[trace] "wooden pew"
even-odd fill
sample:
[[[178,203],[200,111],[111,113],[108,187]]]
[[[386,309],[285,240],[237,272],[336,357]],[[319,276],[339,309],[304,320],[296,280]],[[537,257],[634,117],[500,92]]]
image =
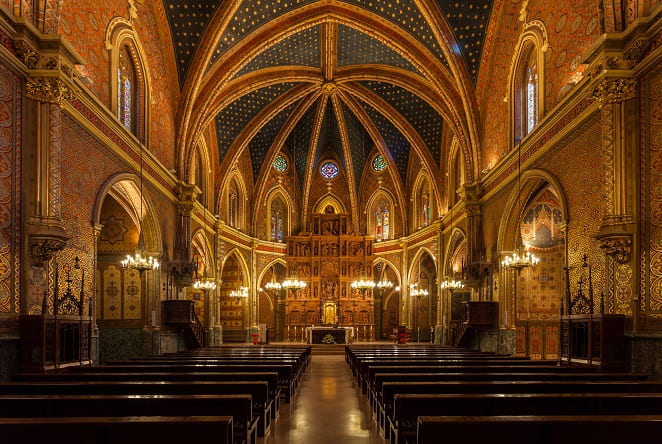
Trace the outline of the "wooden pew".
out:
[[[237,438],[250,444],[255,444],[257,437],[257,417],[253,417],[251,395],[0,395],[0,417],[5,418],[52,418],[80,417],[147,416],[176,416],[185,412],[187,416],[229,416],[233,417],[234,431]]]
[[[536,381],[457,381],[435,382],[385,382],[382,386],[382,399],[379,406],[378,417],[381,432],[387,436],[390,431],[388,420],[393,421],[393,410],[394,398],[396,394],[444,394],[521,393],[662,393],[662,382],[612,381],[569,381],[540,380]]]
[[[269,433],[271,424],[271,404],[267,400],[267,383],[263,381],[206,381],[188,382],[148,381],[144,382],[134,381],[119,382],[113,381],[106,382],[28,382],[0,383],[0,395],[65,395],[111,395],[115,394],[126,395],[217,395],[244,394],[251,395],[253,404],[252,408],[253,414],[259,417],[258,428],[258,435],[265,436]]]
[[[115,365],[84,367],[72,367],[69,371],[76,372],[83,372],[92,370],[95,372],[143,372],[147,371],[154,372],[179,372],[183,373],[200,372],[277,372],[279,376],[278,386],[283,392],[285,396],[285,401],[289,402],[294,395],[297,387],[296,378],[290,365],[265,364],[253,363],[230,362],[226,363],[218,362],[200,363],[194,364],[156,361],[150,364],[146,362],[138,364],[126,365]]]
[[[395,396],[393,415],[394,419],[391,424],[391,444],[415,443],[418,416],[464,416],[573,415],[622,415],[645,414],[662,415],[662,393],[553,393],[551,394],[499,394],[441,395],[427,394],[423,395],[399,394]]]
[[[207,372],[184,373],[172,372],[126,372],[122,373],[100,372],[92,372],[96,367],[88,367],[90,372],[70,372],[66,371],[42,373],[21,373],[14,376],[15,381],[30,382],[95,382],[114,381],[118,382],[139,381],[163,381],[176,382],[187,381],[191,382],[202,381],[248,381],[267,382],[268,386],[269,400],[273,402],[271,412],[271,417],[273,421],[278,417],[279,405],[278,373],[272,372],[259,372],[253,373],[245,372],[227,373]]]
[[[232,425],[232,416],[187,416],[165,417],[152,416],[140,417],[111,417],[24,418],[0,418],[0,434],[5,442],[18,442],[28,444],[42,444],[46,442],[53,444],[98,444],[115,442],[125,444],[143,444],[151,442],[162,444],[179,444],[183,442],[213,442],[219,444],[233,444]]]
[[[417,443],[422,444],[436,444],[442,442],[454,443],[460,442],[500,444],[550,444],[554,443],[575,444],[598,443],[646,443],[655,442],[662,433],[662,415],[630,416],[605,416],[471,416],[467,417],[457,416],[422,416],[418,418],[417,433]]]
[[[647,381],[648,375],[643,374],[621,373],[565,373],[561,371],[549,372],[514,373],[510,372],[492,373],[398,373],[376,374],[373,394],[370,400],[374,415],[378,414],[376,409],[382,400],[381,396],[383,384],[387,382],[434,382],[457,381],[559,381],[563,382],[586,381]]]

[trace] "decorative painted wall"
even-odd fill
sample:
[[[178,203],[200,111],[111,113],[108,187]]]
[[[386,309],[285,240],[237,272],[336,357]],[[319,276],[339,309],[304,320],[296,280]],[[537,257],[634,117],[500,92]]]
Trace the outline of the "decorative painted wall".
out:
[[[22,120],[22,95],[20,79],[5,67],[0,64],[0,316],[5,313],[16,313],[20,311],[20,280],[21,220],[21,175],[22,147],[21,142]],[[39,297],[44,288],[40,286],[35,296]]]

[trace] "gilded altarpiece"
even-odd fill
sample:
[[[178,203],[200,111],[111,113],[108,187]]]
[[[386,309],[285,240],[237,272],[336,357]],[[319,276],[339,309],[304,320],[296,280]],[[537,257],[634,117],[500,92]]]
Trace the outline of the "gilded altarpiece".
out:
[[[351,288],[351,283],[362,278],[372,279],[373,247],[373,239],[351,231],[350,215],[345,214],[313,214],[312,219],[312,228],[310,233],[287,237],[287,276],[293,275],[307,284],[306,288],[294,291],[287,290],[285,304],[286,334],[289,338],[308,326],[330,325],[344,327],[354,327],[358,337],[372,335],[374,326],[374,298],[371,290],[362,291]]]

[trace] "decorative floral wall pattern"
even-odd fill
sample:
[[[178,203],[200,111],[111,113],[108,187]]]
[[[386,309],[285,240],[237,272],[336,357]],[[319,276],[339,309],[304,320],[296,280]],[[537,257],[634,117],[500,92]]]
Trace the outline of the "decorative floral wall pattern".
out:
[[[20,308],[19,297],[20,285],[21,209],[21,170],[22,150],[21,139],[22,117],[21,103],[22,99],[20,79],[6,68],[0,64],[0,313],[18,312]]]

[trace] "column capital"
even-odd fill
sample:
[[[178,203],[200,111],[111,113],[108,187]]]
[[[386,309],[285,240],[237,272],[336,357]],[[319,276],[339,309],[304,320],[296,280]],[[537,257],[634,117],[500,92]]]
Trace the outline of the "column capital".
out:
[[[591,99],[599,101],[601,107],[607,104],[614,104],[623,102],[633,98],[636,92],[636,83],[635,79],[629,78],[604,78],[594,87],[591,93]]]

